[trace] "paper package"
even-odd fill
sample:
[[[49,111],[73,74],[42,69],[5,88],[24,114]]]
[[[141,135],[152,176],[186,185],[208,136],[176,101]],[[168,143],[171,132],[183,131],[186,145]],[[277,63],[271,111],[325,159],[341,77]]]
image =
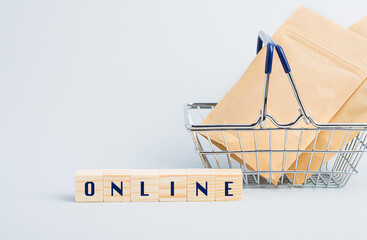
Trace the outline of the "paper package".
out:
[[[332,120],[339,110],[361,84],[367,76],[367,40],[358,34],[342,27],[302,6],[284,23],[274,35],[273,39],[283,47],[291,67],[295,82],[307,111],[317,122],[326,123]],[[266,50],[262,49],[236,84],[223,98],[203,122],[203,124],[246,124],[253,123],[257,118],[261,107],[264,82],[264,67]],[[270,79],[270,88],[268,102],[268,113],[272,114],[280,123],[292,122],[298,114],[298,106],[287,78],[275,53],[274,55],[273,68]],[[243,150],[254,150],[269,149],[270,136],[268,131],[257,130],[255,134],[254,131],[241,132],[241,139],[243,146]],[[224,142],[222,133],[208,132],[212,142],[222,150],[226,150],[226,143],[229,150],[236,151],[241,150],[237,132],[225,131],[226,142]],[[294,131],[288,131],[287,142],[287,149],[305,149],[310,146],[315,136],[313,132],[304,131],[300,142],[300,132]],[[255,153],[246,153],[245,160],[247,167],[253,170],[270,171],[270,153],[259,153],[257,162]],[[290,168],[296,159],[296,153],[287,153],[283,167],[283,152],[272,152],[271,157],[271,170],[278,171]],[[271,138],[271,150],[284,150],[285,131],[273,131]],[[276,185],[282,173],[272,173],[271,182]],[[233,158],[243,164],[242,154],[231,154]],[[306,127],[305,122],[300,122],[296,127]],[[268,119],[265,128],[273,126]],[[266,178],[271,177],[266,174],[261,175]],[[353,118],[352,114],[349,118]]]
[[[366,78],[356,90],[329,122],[332,123],[367,123],[367,103],[366,99],[367,95],[367,80]],[[297,170],[306,170],[315,171],[319,169],[322,163],[325,163],[332,158],[336,154],[322,154],[314,153],[310,163],[311,153],[303,153],[300,154],[297,166]],[[357,131],[351,131],[349,134],[345,131],[335,131],[330,142],[329,150],[340,150],[344,145],[352,140],[359,132]],[[314,145],[314,139],[306,149],[311,150],[313,147],[316,150],[325,150],[328,145],[331,135],[331,131],[321,131],[318,136],[315,146]],[[366,38],[367,40],[367,16],[349,28],[352,31]],[[297,184],[303,184],[307,177],[312,176],[297,172],[294,183]],[[295,161],[289,169],[290,170],[295,170]],[[293,181],[293,174],[287,174]]]

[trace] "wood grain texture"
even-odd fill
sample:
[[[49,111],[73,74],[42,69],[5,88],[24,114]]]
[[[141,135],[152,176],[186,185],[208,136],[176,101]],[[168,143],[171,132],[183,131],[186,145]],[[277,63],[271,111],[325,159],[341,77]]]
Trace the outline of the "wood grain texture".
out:
[[[243,176],[241,170],[242,169],[215,169],[215,174],[216,178],[215,182],[216,186],[216,201],[238,201],[242,200],[243,192]],[[227,185],[228,186],[227,191],[227,195],[233,195],[231,196],[226,196],[226,182],[228,182]]]
[[[124,170],[112,169],[110,170],[104,170],[103,178],[104,200],[106,202],[127,202],[131,200],[131,170]],[[114,183],[117,187],[121,189],[121,184],[122,186],[122,195],[118,192],[117,191],[112,189],[112,183]]]
[[[170,202],[177,201],[186,201],[186,193],[187,191],[186,186],[187,188],[186,179],[187,179],[186,174],[186,169],[163,169],[159,170],[159,201],[165,202],[164,201]],[[171,182],[174,182],[174,189],[172,192],[171,189]],[[173,196],[170,195],[173,194]]]
[[[159,182],[158,181],[159,171],[157,170],[144,169],[140,169],[138,170],[132,170],[131,177],[131,201],[157,201],[159,200],[158,191],[158,186]],[[143,196],[142,193],[142,184],[144,184],[144,193],[149,196]]]
[[[103,170],[78,170],[75,175],[75,201],[78,202],[103,202]],[[90,196],[86,195],[88,194],[92,195]]]
[[[216,192],[215,185],[215,173],[214,169],[187,169],[187,201],[215,201],[215,190]],[[207,195],[206,195],[201,191],[197,188],[197,184],[199,184],[207,190]]]

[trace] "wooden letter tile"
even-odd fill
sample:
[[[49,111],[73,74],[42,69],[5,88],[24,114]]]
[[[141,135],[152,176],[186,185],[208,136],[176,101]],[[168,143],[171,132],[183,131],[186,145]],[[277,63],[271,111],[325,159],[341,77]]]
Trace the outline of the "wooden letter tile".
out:
[[[159,172],[159,201],[186,201],[186,169],[161,169]]]
[[[215,170],[213,169],[187,169],[187,201],[215,201]]]
[[[107,202],[123,202],[130,201],[131,199],[130,188],[131,190],[131,170],[104,170],[103,180],[104,188],[104,201]]]
[[[159,174],[158,170],[132,170],[131,177],[131,201],[158,201],[158,174]]]
[[[215,169],[216,177],[216,201],[238,201],[242,200],[243,184],[243,176],[241,170],[242,169]]]
[[[75,201],[78,202],[103,202],[103,171],[101,170],[78,170],[75,175]]]

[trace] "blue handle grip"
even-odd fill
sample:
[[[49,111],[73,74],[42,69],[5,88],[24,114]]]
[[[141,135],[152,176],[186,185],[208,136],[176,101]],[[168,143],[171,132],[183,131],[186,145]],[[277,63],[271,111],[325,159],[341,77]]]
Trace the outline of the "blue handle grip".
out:
[[[286,73],[292,72],[291,71],[291,69],[288,62],[282,47],[280,45],[276,44],[275,43],[275,47],[280,60],[282,65],[285,72]]]
[[[259,32],[257,43],[257,54],[262,48],[264,43],[266,45],[267,49],[265,64],[265,74],[270,74],[272,69],[273,54],[274,50],[274,46],[272,42],[271,38],[261,31],[262,32]]]
[[[267,49],[265,65],[265,72],[266,74],[270,74],[272,69],[273,54],[274,50],[274,45],[270,43],[267,44]]]
[[[285,72],[285,73],[289,73],[291,70],[283,49],[280,45],[275,42],[271,37],[264,33],[264,32],[260,31],[258,35],[257,46],[256,54],[257,53],[262,49],[264,43],[267,47],[267,50],[265,66],[265,73],[267,74],[271,74],[273,56],[273,52],[274,46],[276,50],[282,65]]]

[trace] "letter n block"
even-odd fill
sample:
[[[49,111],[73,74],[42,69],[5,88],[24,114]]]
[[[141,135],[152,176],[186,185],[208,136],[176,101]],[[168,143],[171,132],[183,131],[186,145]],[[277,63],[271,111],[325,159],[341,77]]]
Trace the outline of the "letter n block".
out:
[[[78,170],[75,175],[75,201],[78,202],[103,202],[103,170]]]
[[[158,183],[159,185],[158,179],[159,171],[157,170],[146,170],[140,169],[142,170],[132,170],[131,175],[131,201],[158,201],[159,197],[158,196]]]
[[[215,173],[214,169],[187,169],[187,201],[215,201]]]
[[[216,201],[238,201],[242,200],[243,184],[243,176],[241,170],[242,169],[215,169],[216,177]]]
[[[186,201],[186,169],[162,169],[160,170],[159,171],[159,201]]]
[[[107,202],[127,202],[131,200],[131,196],[130,192],[131,188],[131,170],[104,170],[103,182],[104,186],[104,201]]]

